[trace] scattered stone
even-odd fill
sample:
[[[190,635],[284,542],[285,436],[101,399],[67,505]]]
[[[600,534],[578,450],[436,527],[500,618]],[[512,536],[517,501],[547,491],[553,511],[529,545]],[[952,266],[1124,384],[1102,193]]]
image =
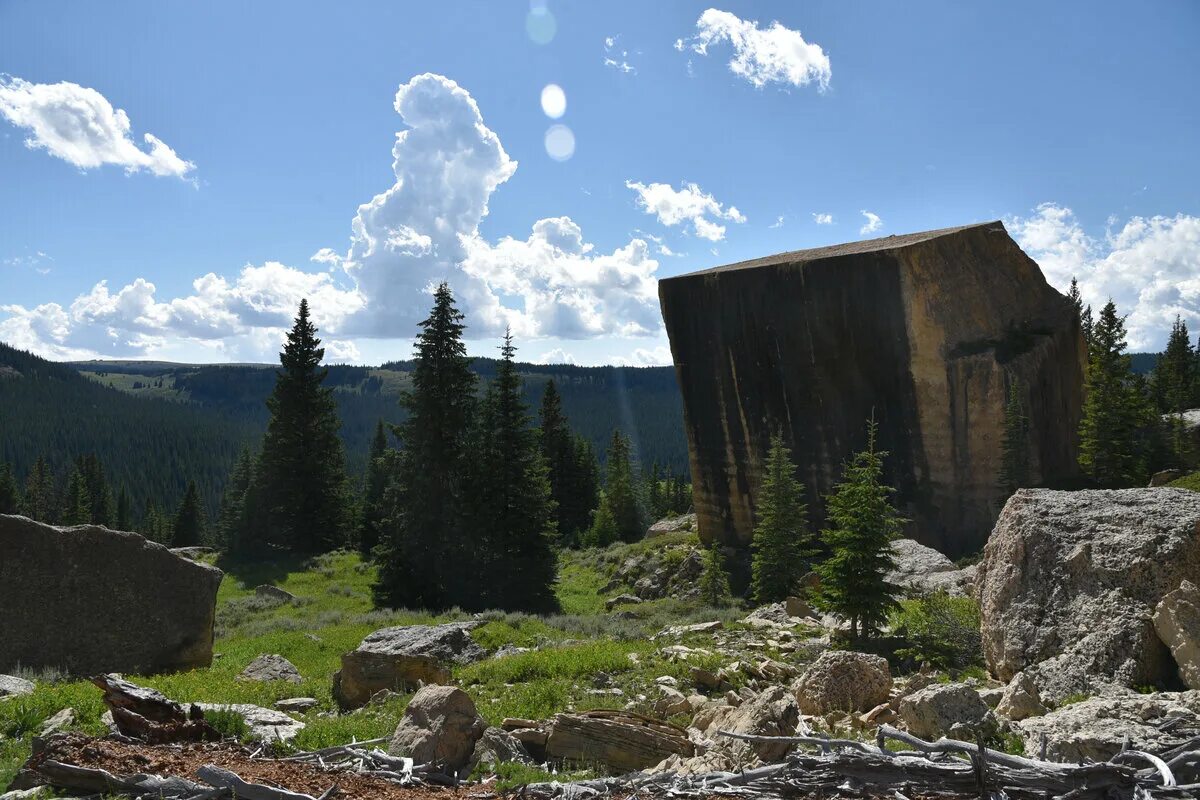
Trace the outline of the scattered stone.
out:
[[[890,723],[896,720],[897,716],[895,711],[889,703],[881,703],[869,711],[859,717],[859,722],[866,727],[872,727]]]
[[[693,728],[698,731],[705,746],[703,752],[691,758],[678,756],[666,759],[655,767],[655,771],[670,771],[686,774],[697,774],[714,771],[732,771],[784,759],[792,745],[787,742],[738,740],[716,735],[719,730],[743,734],[776,737],[794,735],[799,722],[799,709],[795,699],[784,687],[774,686],[737,706],[723,705],[710,705],[698,712],[693,722]]]
[[[391,755],[409,757],[419,764],[438,763],[456,772],[469,764],[477,742],[481,739],[487,726],[478,713],[470,696],[454,686],[431,685],[423,687],[413,696],[392,738],[388,751]]]
[[[281,588],[268,584],[263,584],[256,587],[254,591],[257,597],[269,599],[286,603],[293,603],[298,599],[297,596]]]
[[[693,657],[702,657],[712,655],[712,651],[702,648],[693,648],[683,645],[670,645],[660,649],[659,653],[671,661],[686,661]]]
[[[502,763],[516,763],[529,765],[533,763],[521,740],[501,727],[487,727],[475,744],[469,762],[472,769],[479,764],[492,768]]]
[[[491,658],[498,659],[529,652],[534,648],[523,647],[508,644],[497,649]]]
[[[0,674],[0,698],[12,697],[29,695],[33,693],[35,689],[35,684],[25,679],[14,676]]]
[[[262,682],[281,681],[296,683],[302,683],[302,677],[298,670],[292,663],[282,656],[277,654],[258,655],[238,676],[239,680]]]
[[[1001,717],[1014,722],[1045,714],[1048,710],[1042,702],[1033,679],[1024,672],[1020,672],[1012,679],[1004,690],[1002,698],[996,707],[996,713]]]
[[[679,638],[691,634],[702,634],[715,632],[724,628],[723,624],[719,619],[714,621],[698,623],[688,625],[672,626],[665,628],[653,636],[654,639],[663,638]]]
[[[275,708],[281,711],[302,714],[318,706],[319,702],[316,698],[306,697],[297,697],[278,700],[274,703]]]
[[[806,671],[793,688],[801,713],[813,715],[821,715],[834,711],[857,712],[866,711],[888,700],[893,685],[887,661],[879,656],[859,652],[830,650],[823,653]]]
[[[232,704],[202,703],[197,705],[205,712],[221,710],[234,712],[241,716],[246,722],[251,738],[265,743],[290,741],[305,728],[305,723],[295,719],[284,712],[265,708],[251,704]]]
[[[43,738],[55,733],[61,732],[66,730],[75,724],[76,718],[76,713],[73,708],[69,708],[62,709],[44,721],[38,735]]]
[[[780,602],[760,606],[740,621],[744,624],[758,628],[793,627],[799,623],[798,615],[792,615],[788,613],[786,603]]]
[[[147,674],[206,667],[211,664],[217,590],[223,575],[219,569],[174,555],[166,548],[139,535],[92,525],[65,528],[43,524],[23,517],[0,515],[0,604],[4,617],[0,648],[0,671],[20,665],[30,669],[54,668],[75,676],[118,672]]]
[[[789,617],[802,618],[813,616],[812,610],[809,604],[803,597],[791,596],[785,599],[784,604],[785,612]]]
[[[726,679],[720,677],[708,670],[698,667],[692,667],[690,673],[691,678],[693,685],[702,690],[711,692],[724,691],[732,686]]]
[[[677,714],[684,714],[692,711],[686,695],[677,689],[666,685],[659,685],[660,697],[655,703],[654,708],[655,714],[666,719]]]
[[[989,708],[996,709],[1003,698],[1006,687],[1002,686],[989,686],[978,689],[979,696]]]
[[[907,696],[900,701],[898,713],[910,732],[919,737],[930,740],[945,736],[973,742],[980,734],[987,736],[996,733],[998,725],[991,710],[983,701],[975,689],[963,683],[932,685]]]
[[[1189,689],[1200,689],[1200,590],[1194,582],[1184,579],[1177,589],[1166,594],[1156,607],[1153,617],[1154,627],[1161,641],[1168,647],[1177,666],[1181,680]]]
[[[620,595],[610,598],[605,601],[605,605],[606,611],[611,611],[622,605],[634,605],[639,604],[643,601],[640,597],[630,594],[620,594]]]
[[[672,533],[695,530],[696,526],[696,513],[689,513],[680,516],[665,518],[654,523],[647,529],[646,538],[653,538],[662,535]]]
[[[1058,702],[1070,695],[1088,691],[1099,681],[1130,687],[1165,684],[1175,676],[1176,666],[1156,633],[1152,617],[1157,605],[1185,579],[1200,574],[1200,494],[1180,488],[1071,491],[1021,489],[1009,499],[987,544],[979,575],[983,648],[989,672],[1006,682],[1022,670],[1029,671],[1043,699]]]
[[[333,695],[343,709],[361,707],[380,689],[398,690],[414,688],[419,685],[443,683],[449,680],[451,665],[469,663],[483,659],[487,653],[470,637],[470,630],[480,624],[476,621],[425,626],[421,625],[385,628],[368,635],[357,649],[342,656],[342,667],[334,676]]]
[[[1148,486],[1150,488],[1165,486],[1178,479],[1184,476],[1185,472],[1175,469],[1168,469],[1157,472],[1151,476]]]
[[[547,756],[552,759],[578,763],[599,763],[618,774],[644,769],[660,762],[674,753],[690,757],[695,753],[695,747],[683,730],[669,724],[648,719],[637,715],[614,711],[594,711],[583,714],[557,714],[552,721],[545,748]]]
[[[1154,753],[1178,743],[1180,726],[1200,731],[1200,691],[1178,693],[1136,694],[1098,696],[1064,706],[1042,716],[1032,717],[1014,724],[1014,729],[1024,738],[1026,755],[1035,756],[1039,752],[1041,740],[1045,735],[1047,756],[1052,760],[1072,762],[1106,761],[1122,749],[1126,742],[1130,748]],[[1164,732],[1159,726],[1174,716],[1181,718],[1170,733]]]

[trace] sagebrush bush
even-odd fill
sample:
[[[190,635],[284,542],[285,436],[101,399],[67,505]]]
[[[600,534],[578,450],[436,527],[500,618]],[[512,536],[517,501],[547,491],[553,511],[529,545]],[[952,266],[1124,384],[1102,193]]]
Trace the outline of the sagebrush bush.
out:
[[[959,670],[981,666],[983,662],[979,606],[973,598],[954,597],[942,590],[913,599],[900,601],[898,609],[893,612],[891,622],[894,633],[908,641],[908,646],[897,651],[897,655],[919,662],[927,662],[938,669]]]

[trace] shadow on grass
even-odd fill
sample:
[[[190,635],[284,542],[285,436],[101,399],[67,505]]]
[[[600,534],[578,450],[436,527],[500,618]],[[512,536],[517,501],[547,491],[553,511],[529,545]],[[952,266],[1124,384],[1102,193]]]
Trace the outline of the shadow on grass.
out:
[[[237,556],[222,553],[215,565],[249,589],[263,584],[276,585],[285,579],[289,574],[304,571],[311,566],[312,557],[295,554],[280,550],[255,556]]]

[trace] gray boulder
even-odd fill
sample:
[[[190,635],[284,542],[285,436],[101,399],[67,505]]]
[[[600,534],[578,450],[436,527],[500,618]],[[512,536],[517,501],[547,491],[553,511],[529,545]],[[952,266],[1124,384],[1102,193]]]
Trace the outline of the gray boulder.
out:
[[[35,691],[35,684],[25,679],[14,676],[0,674],[0,698],[30,695]]]
[[[1158,603],[1153,616],[1154,627],[1161,641],[1170,649],[1172,656],[1178,667],[1181,680],[1190,689],[1200,689],[1200,589],[1192,581],[1184,580],[1177,589],[1169,593]]]
[[[4,629],[0,639],[0,671],[21,665],[27,668],[56,668],[78,676],[114,672],[147,674],[204,667],[211,665],[216,595],[223,573],[217,568],[174,555],[165,547],[134,533],[114,531],[98,526],[55,527],[18,516],[0,515],[0,608],[4,609]]]
[[[481,623],[477,621],[436,625],[402,626],[382,629],[369,634],[356,649],[341,656],[342,667],[333,677],[333,695],[343,709],[356,708],[366,704],[374,694],[382,690],[412,689],[422,684],[435,684],[448,682],[452,665],[469,663],[486,658],[486,652],[471,638],[470,631]]]
[[[1057,702],[1074,693],[1093,691],[1098,682],[1130,687],[1159,684],[1175,677],[1176,667],[1167,648],[1160,641],[1151,618],[1158,603],[1187,577],[1200,574],[1200,494],[1178,488],[1067,492],[1023,489],[1009,499],[985,548],[978,579],[984,655],[990,672],[1007,682],[1019,671],[1027,671],[1044,699]]]
[[[502,763],[516,763],[528,765],[533,763],[522,742],[511,733],[499,727],[488,727],[475,744],[470,760],[470,766],[483,765],[493,767]]]
[[[646,538],[652,538],[670,533],[689,531],[696,529],[697,522],[696,513],[689,513],[676,517],[665,518],[654,523],[647,529]]]
[[[296,697],[283,699],[276,701],[274,707],[278,710],[286,712],[303,714],[319,705],[319,701],[315,698],[307,697]]]
[[[286,681],[294,683],[302,683],[302,677],[298,670],[292,663],[282,656],[277,654],[258,655],[237,677],[242,680],[262,682],[279,681]]]
[[[288,742],[305,728],[305,723],[295,719],[282,711],[264,708],[253,704],[235,704],[201,703],[199,706],[202,711],[227,711],[238,714],[245,721],[251,738],[265,743],[276,742]]]
[[[996,732],[998,725],[991,710],[973,687],[963,683],[935,684],[908,695],[900,701],[898,714],[910,732],[924,739],[933,740],[945,736],[974,742],[980,734],[987,736]]]
[[[1044,736],[1048,759],[1065,762],[1105,761],[1121,750],[1126,740],[1133,749],[1156,753],[1179,744],[1181,740],[1200,734],[1200,691],[1178,693],[1102,695],[1064,706],[1047,714],[1014,723],[1014,729],[1023,737],[1026,755],[1037,756]],[[1159,727],[1169,719],[1181,718],[1171,726],[1171,732],[1165,732]]]
[[[896,568],[886,576],[888,581],[899,586],[909,594],[916,595],[944,591],[955,596],[966,596],[972,593],[976,570],[974,566],[961,569],[943,554],[912,539],[899,539],[892,542],[891,549]]]
[[[262,584],[254,588],[255,595],[260,598],[277,601],[281,603],[290,603],[295,602],[298,598],[293,594],[281,588],[268,584]]]
[[[810,715],[821,715],[832,712],[858,712],[867,711],[888,700],[892,687],[892,680],[886,659],[872,654],[832,650],[823,652],[792,687],[801,712]]]
[[[1005,688],[1002,696],[996,708],[996,713],[1003,718],[1012,721],[1018,721],[1047,713],[1047,708],[1042,702],[1036,686],[1031,677],[1022,672],[1016,675]]]
[[[469,764],[477,742],[482,738],[487,727],[469,695],[454,686],[431,685],[423,687],[413,696],[392,738],[388,751],[392,755],[412,758],[416,764],[435,764],[456,772]]]

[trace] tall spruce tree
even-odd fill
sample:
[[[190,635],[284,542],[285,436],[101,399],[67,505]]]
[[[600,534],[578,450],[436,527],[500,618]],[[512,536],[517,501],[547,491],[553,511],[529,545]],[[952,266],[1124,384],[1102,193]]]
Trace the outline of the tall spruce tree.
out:
[[[842,481],[836,486],[827,503],[828,528],[823,531],[823,539],[830,555],[818,568],[821,584],[816,599],[817,605],[849,621],[851,638],[869,637],[884,623],[895,604],[900,588],[888,582],[886,577],[896,566],[890,543],[900,535],[903,521],[891,504],[890,497],[894,490],[883,483],[883,461],[887,453],[876,449],[877,425],[872,417],[867,426],[867,446],[847,463]]]
[[[379,419],[370,447],[361,503],[361,511],[356,544],[364,557],[370,558],[375,547],[379,544],[385,513],[385,496],[392,467],[388,457],[389,449],[383,420]]]
[[[475,575],[488,577],[475,582],[483,597],[474,598],[476,606],[544,613],[557,607],[554,591],[556,556],[552,546],[557,533],[555,509],[545,461],[523,397],[521,380],[514,362],[515,349],[510,332],[506,332],[494,380],[489,384],[480,419],[480,438],[472,460],[475,518],[471,527],[480,541],[476,549]],[[520,575],[519,581],[506,577]]]
[[[1151,381],[1160,412],[1177,414],[1194,407],[1197,382],[1197,355],[1192,346],[1186,323],[1177,314],[1164,352],[1158,356]]]
[[[592,523],[589,529],[583,534],[582,543],[585,547],[605,547],[617,541],[619,537],[615,518],[607,495],[602,495],[599,505],[594,514]]]
[[[271,416],[263,442],[259,477],[266,520],[266,533],[270,541],[303,555],[322,552],[344,545],[347,537],[347,487],[342,446],[338,433],[340,426],[332,389],[323,385],[329,370],[320,368],[325,352],[310,316],[307,300],[301,300],[299,311],[280,356],[281,368],[277,373],[274,391],[267,401]]]
[[[463,338],[464,324],[447,283],[441,284],[434,293],[434,305],[429,317],[422,321],[415,348],[411,390],[403,395],[400,402],[409,414],[397,430],[400,446],[393,483],[387,494],[388,517],[380,547],[378,579],[374,587],[375,602],[380,606],[440,608],[479,576],[465,575],[462,567],[471,553],[464,535],[464,481],[474,420],[476,378],[470,369]]]
[[[1130,356],[1125,353],[1126,346],[1124,318],[1118,315],[1114,304],[1110,299],[1094,326],[1085,383],[1085,398],[1080,429],[1080,447],[1079,462],[1085,473],[1103,488],[1118,488],[1144,484],[1147,477],[1146,452],[1141,442],[1142,428],[1147,422],[1148,404],[1134,379]]]
[[[92,520],[92,500],[87,488],[87,480],[79,469],[75,467],[72,471],[64,493],[62,506],[59,517],[64,525],[77,525],[90,524]]]
[[[44,457],[39,455],[27,477],[23,508],[23,513],[34,520],[50,523],[57,521],[58,502],[56,498],[55,479],[51,469]]]
[[[803,498],[803,487],[795,476],[795,467],[781,433],[777,431],[771,438],[761,486],[758,494],[756,514],[757,522],[752,533],[752,589],[755,600],[760,603],[778,602],[795,593],[800,579],[808,569],[808,562],[818,553],[807,520],[807,508]]]
[[[618,430],[614,430],[607,454],[606,473],[604,494],[615,522],[618,538],[627,542],[639,541],[644,536],[648,522],[648,516],[632,457],[632,447],[629,439]]]
[[[556,504],[557,527],[560,541],[569,544],[577,541],[590,524],[592,513],[597,504],[597,488],[595,460],[587,441],[572,432],[562,407],[560,394],[554,381],[549,379],[544,389],[539,410],[540,444],[547,465],[552,497]]]
[[[115,504],[111,488],[107,482],[101,462],[95,454],[89,454],[76,459],[76,466],[83,478],[87,489],[91,504],[90,509],[90,522],[99,525],[111,525],[115,517]]]
[[[204,512],[197,487],[194,481],[189,481],[185,493],[175,514],[172,526],[171,544],[175,547],[185,547],[198,546],[206,540],[206,521]]]
[[[1085,305],[1076,278],[1072,276],[1068,297],[1075,313],[1079,319],[1085,343],[1090,346],[1094,324],[1091,305]]]
[[[115,518],[115,523],[116,529],[123,531],[133,531],[133,517],[132,500],[126,487],[122,485],[121,489],[117,496]]]
[[[1015,377],[1010,380],[1007,395],[1002,442],[1001,465],[999,482],[1006,495],[1010,495],[1018,489],[1029,486],[1030,461],[1028,440],[1029,422],[1024,409],[1022,388],[1019,380]]]
[[[0,514],[17,514],[20,509],[20,495],[16,480],[13,474],[11,466],[7,463],[1,463],[0,468]]]
[[[248,537],[246,497],[254,480],[254,459],[248,447],[244,447],[240,453],[225,486],[216,522],[209,534],[209,541],[213,546],[238,555],[242,554],[239,547]]]

